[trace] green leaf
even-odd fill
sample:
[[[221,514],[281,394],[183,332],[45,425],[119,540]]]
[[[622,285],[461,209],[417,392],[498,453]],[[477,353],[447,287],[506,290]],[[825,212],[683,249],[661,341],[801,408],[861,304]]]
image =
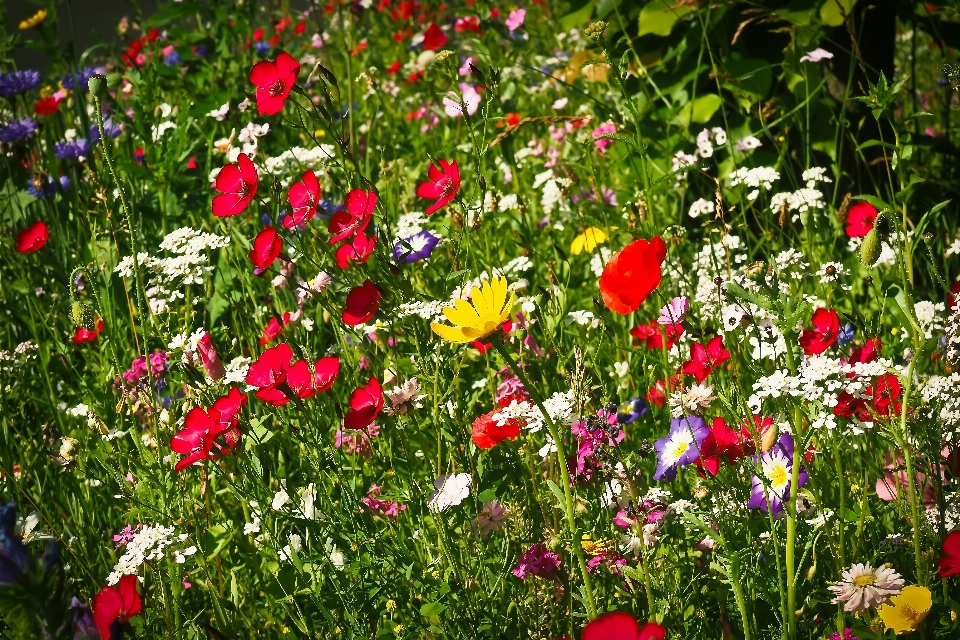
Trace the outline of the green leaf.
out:
[[[669,36],[676,23],[684,16],[691,12],[691,8],[662,0],[654,0],[644,6],[639,15],[639,36],[650,34],[662,36]]]
[[[771,300],[761,294],[749,291],[733,281],[725,283],[725,292],[729,295],[755,304],[760,307],[769,311],[773,311],[773,304]]]
[[[429,617],[438,615],[446,609],[446,605],[436,602],[429,602],[421,606],[420,611],[421,615],[425,617]]]
[[[450,273],[446,276],[445,280],[449,281],[458,278],[463,275],[468,273],[468,270],[462,270],[456,271]]]
[[[562,30],[567,31],[575,27],[585,26],[587,23],[593,10],[594,5],[592,0],[587,0],[585,3],[559,19]]]
[[[717,94],[705,94],[697,98],[683,107],[679,114],[679,118],[682,123],[693,122],[701,124],[706,123],[722,105],[722,99]]]
[[[759,59],[752,59],[748,58],[738,60],[730,59],[725,64],[726,70],[735,81],[727,84],[730,90],[748,93],[760,97],[765,97],[770,89],[772,81],[772,67],[767,60]]]
[[[164,5],[152,16],[143,22],[143,26],[149,28],[161,26],[169,22],[197,13],[201,10],[200,4],[196,2],[185,2],[183,3],[168,3]]]
[[[888,211],[893,211],[893,207],[880,198],[874,196],[862,194],[860,195],[853,196],[853,199],[868,202],[878,209],[879,212]]]
[[[546,481],[550,490],[554,495],[558,501],[561,506],[565,504],[565,496],[562,490],[553,480],[547,479]]]
[[[477,499],[482,502],[490,502],[496,499],[497,495],[495,489],[491,488],[478,494]]]
[[[849,15],[857,0],[828,0],[820,7],[820,17],[822,22],[826,25],[836,27],[844,23],[843,13]]]

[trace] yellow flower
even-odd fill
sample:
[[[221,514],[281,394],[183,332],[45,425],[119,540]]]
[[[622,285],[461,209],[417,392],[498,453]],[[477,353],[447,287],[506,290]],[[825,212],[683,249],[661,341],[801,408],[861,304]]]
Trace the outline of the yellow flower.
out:
[[[906,587],[897,595],[892,597],[889,603],[880,607],[879,614],[885,625],[887,630],[892,629],[898,635],[915,631],[928,614],[932,606],[931,592],[925,587],[911,585]]]
[[[602,230],[596,227],[590,227],[574,239],[571,245],[571,254],[577,255],[584,251],[591,252],[599,245],[607,241],[608,237]]]
[[[581,539],[581,545],[584,551],[587,555],[594,556],[601,554],[613,548],[613,541],[601,539],[596,541],[592,541],[591,536],[584,534]]]
[[[37,26],[43,22],[47,16],[47,9],[41,9],[31,17],[20,22],[19,27],[20,30],[26,30]]]
[[[506,278],[499,278],[485,283],[480,287],[473,287],[472,292],[472,303],[462,299],[455,300],[453,307],[443,307],[443,313],[453,326],[444,325],[435,322],[431,324],[432,330],[447,342],[459,344],[475,341],[488,336],[507,320],[515,301],[515,293],[511,292],[508,301],[507,296],[508,290]]]
[[[386,602],[386,610],[392,612],[392,611],[396,611],[397,607],[396,602],[391,599]]]

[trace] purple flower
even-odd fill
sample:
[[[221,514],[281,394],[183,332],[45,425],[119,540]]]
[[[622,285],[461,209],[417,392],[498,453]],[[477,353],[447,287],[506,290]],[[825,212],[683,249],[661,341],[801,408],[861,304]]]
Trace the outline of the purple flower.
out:
[[[677,467],[693,463],[698,459],[701,445],[710,432],[703,419],[698,416],[687,416],[671,421],[671,428],[668,434],[655,442],[654,446],[658,459],[658,463],[654,480],[672,480],[676,477]]]
[[[92,67],[88,66],[78,70],[74,73],[72,72],[65,75],[61,78],[61,82],[64,88],[73,91],[78,84],[82,91],[86,91],[88,87],[88,81],[93,75],[105,73],[105,67]],[[75,85],[75,78],[77,83]]]
[[[103,128],[107,137],[112,139],[118,137],[121,132],[121,126],[112,122],[112,116],[104,119]],[[100,141],[100,135],[99,126],[96,124],[92,124],[89,129],[90,133],[90,142],[97,143]]]
[[[637,397],[624,402],[618,409],[617,414],[617,419],[620,424],[629,424],[636,420],[647,412],[648,407],[646,402],[643,398]]]
[[[24,70],[22,71],[15,71],[8,73],[0,73],[0,97],[4,97],[11,98],[39,86],[41,79],[40,73],[32,70]]]
[[[90,143],[87,139],[80,138],[75,140],[56,142],[54,146],[54,152],[57,157],[61,159],[70,159],[77,160],[84,156],[89,155],[91,150]]]
[[[166,55],[164,59],[164,64],[167,66],[173,66],[179,64],[182,60],[181,56],[175,51],[173,51]]]
[[[557,577],[557,573],[561,565],[561,560],[557,554],[548,550],[544,542],[538,542],[519,557],[517,566],[513,569],[513,573],[517,578],[524,580],[530,575],[552,579]]]
[[[27,192],[34,197],[41,199],[52,196],[57,192],[58,183],[60,191],[65,191],[69,190],[71,183],[67,176],[60,176],[59,180],[55,180],[52,176],[40,177],[38,181],[42,184],[42,189],[38,189],[35,180],[29,180],[27,184]]]
[[[752,509],[759,509],[766,512],[769,508],[775,516],[783,512],[783,502],[790,499],[792,488],[791,488],[794,442],[790,434],[784,433],[777,444],[767,452],[760,455],[758,461],[757,456],[753,456],[754,461],[759,467],[763,479],[754,474],[752,480],[751,497],[747,506]],[[798,488],[803,486],[807,482],[808,475],[802,463],[798,475]]]
[[[8,144],[21,141],[33,134],[36,129],[36,124],[31,118],[24,118],[19,120],[14,120],[4,126],[0,126],[0,141]]]
[[[254,44],[254,48],[259,57],[263,58],[267,56],[271,48],[269,43],[261,41]]]
[[[429,258],[435,248],[441,239],[428,231],[424,230],[414,235],[396,242],[393,249],[394,257],[397,262],[410,263]]]

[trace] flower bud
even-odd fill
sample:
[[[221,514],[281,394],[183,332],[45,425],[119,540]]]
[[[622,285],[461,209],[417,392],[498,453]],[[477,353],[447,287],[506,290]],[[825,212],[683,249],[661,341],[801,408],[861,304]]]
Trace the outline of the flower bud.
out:
[[[886,217],[882,212],[876,219],[873,227],[866,235],[860,249],[860,260],[862,265],[869,268],[874,266],[879,258],[882,250],[882,244],[888,234],[888,226]]]
[[[89,77],[87,86],[91,94],[97,98],[101,98],[105,94],[107,87],[107,78],[99,74]]]
[[[89,305],[79,301],[74,301],[71,306],[71,316],[74,326],[78,328],[85,328],[89,330],[93,329],[95,319],[93,310]]]
[[[199,353],[203,367],[208,376],[215,381],[221,380],[225,375],[226,371],[211,341],[209,333],[204,333],[203,337],[197,342],[197,350]]]

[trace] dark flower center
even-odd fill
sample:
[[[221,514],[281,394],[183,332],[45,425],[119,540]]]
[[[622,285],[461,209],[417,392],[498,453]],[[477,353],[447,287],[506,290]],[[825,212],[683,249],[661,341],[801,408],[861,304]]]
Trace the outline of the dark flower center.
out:
[[[271,97],[277,97],[281,95],[284,91],[285,85],[282,81],[278,79],[268,88],[268,92]]]

